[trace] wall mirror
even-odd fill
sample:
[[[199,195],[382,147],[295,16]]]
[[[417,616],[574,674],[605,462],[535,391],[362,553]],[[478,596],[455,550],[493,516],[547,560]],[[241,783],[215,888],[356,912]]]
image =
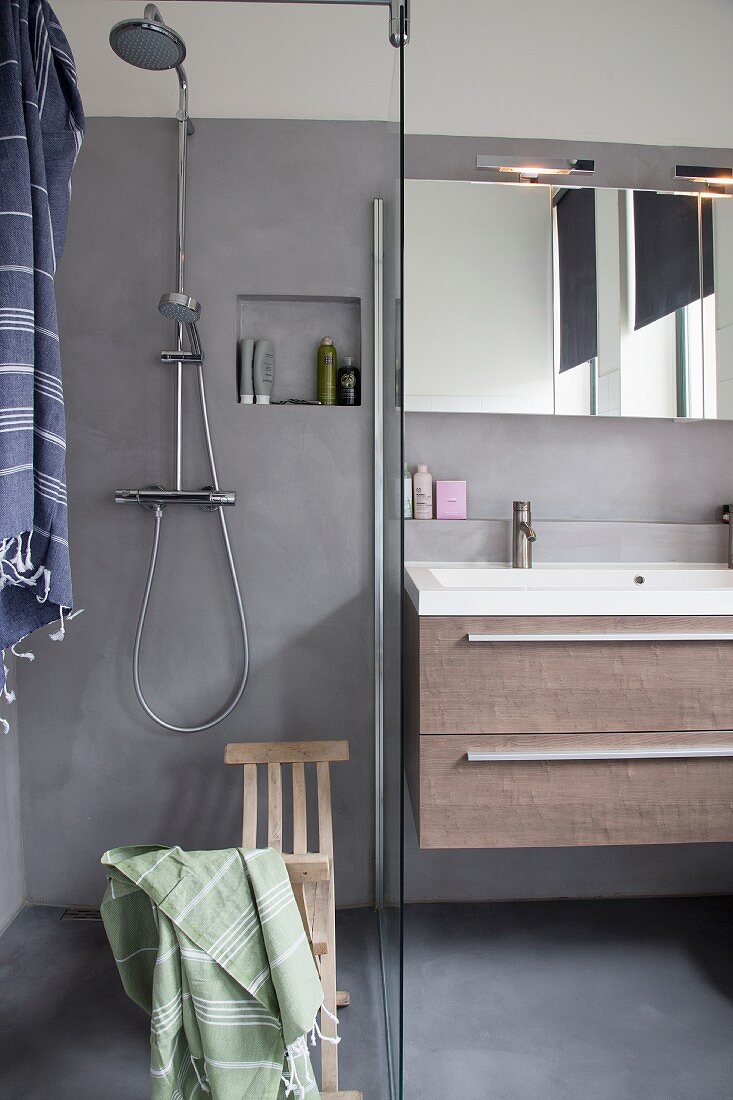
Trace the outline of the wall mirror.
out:
[[[733,202],[730,196],[597,187],[456,180],[409,179],[405,184],[405,411],[524,413],[645,417],[733,418]]]

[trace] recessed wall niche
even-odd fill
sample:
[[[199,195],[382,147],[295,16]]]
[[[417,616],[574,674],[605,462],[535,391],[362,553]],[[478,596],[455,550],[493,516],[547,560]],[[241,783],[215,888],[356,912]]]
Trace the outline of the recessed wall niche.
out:
[[[315,402],[317,397],[317,351],[322,337],[329,336],[333,339],[339,365],[350,354],[362,371],[362,392],[365,382],[361,343],[361,299],[355,297],[267,295],[238,295],[236,302],[236,383],[238,388],[241,368],[239,348],[242,338],[269,339],[273,342],[275,357],[275,373],[272,397],[273,403],[294,399]]]

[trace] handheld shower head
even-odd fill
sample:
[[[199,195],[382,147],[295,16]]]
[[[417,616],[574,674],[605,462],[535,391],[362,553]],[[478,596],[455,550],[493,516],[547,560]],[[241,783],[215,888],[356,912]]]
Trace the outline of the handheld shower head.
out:
[[[197,327],[197,322],[201,313],[201,305],[196,299],[180,292],[171,292],[161,296],[158,306],[159,311],[164,317],[186,326],[191,345],[192,355],[199,361],[203,362],[203,353]],[[179,361],[174,354],[165,352],[163,356],[165,361]]]
[[[186,46],[181,36],[165,24],[159,11],[154,4],[147,4],[142,18],[122,20],[112,28],[109,38],[111,47],[120,58],[133,66],[149,70],[161,71],[180,67],[186,56]]]
[[[185,325],[193,325],[199,320],[201,312],[201,305],[196,299],[184,293],[170,292],[161,296],[158,306],[159,312],[165,317]]]

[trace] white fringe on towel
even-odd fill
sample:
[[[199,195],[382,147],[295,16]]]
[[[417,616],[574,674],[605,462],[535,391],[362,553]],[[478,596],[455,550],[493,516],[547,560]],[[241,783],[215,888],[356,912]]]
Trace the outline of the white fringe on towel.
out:
[[[45,603],[49,596],[51,580],[50,570],[42,565],[34,572],[31,554],[32,530],[11,538],[6,538],[0,541],[0,592],[8,585],[18,587],[35,587],[42,584],[42,591],[35,594],[38,603]],[[67,633],[65,624],[83,612],[84,608],[71,612],[70,608],[60,605],[60,628],[48,635],[52,641],[62,641]],[[15,692],[8,688],[7,679],[9,672],[4,659],[6,653],[3,649],[2,658],[5,680],[2,690],[2,695],[6,702],[11,703],[16,699]],[[16,646],[25,639],[21,638],[10,646],[11,652],[17,657],[34,661],[35,655],[31,652],[18,652]],[[0,729],[6,736],[10,731],[10,725],[5,718],[0,717]],[[23,547],[23,537],[26,536],[25,551]]]
[[[32,532],[25,532],[13,538],[5,538],[0,543],[0,591],[8,585],[19,587],[35,587],[41,582],[43,586],[42,594],[36,594],[37,601],[42,604],[48,599],[51,577],[50,571],[42,565],[34,573],[31,557],[31,546]],[[24,533],[27,537],[25,553],[23,551],[23,541]]]
[[[286,1056],[288,1063],[288,1072],[281,1077],[284,1084],[286,1097],[294,1096],[296,1100],[305,1100],[307,1092],[311,1091],[314,1081],[309,1069],[308,1032],[286,1047]],[[316,1046],[316,1033],[321,1041],[336,1044],[340,1043],[340,1037],[331,1037],[323,1035],[318,1025],[318,1013],[316,1013],[310,1033],[311,1045]],[[338,1030],[338,1019],[322,1004],[321,1009],[335,1024]],[[302,1059],[305,1081],[302,1080],[298,1070],[297,1062],[298,1058]]]

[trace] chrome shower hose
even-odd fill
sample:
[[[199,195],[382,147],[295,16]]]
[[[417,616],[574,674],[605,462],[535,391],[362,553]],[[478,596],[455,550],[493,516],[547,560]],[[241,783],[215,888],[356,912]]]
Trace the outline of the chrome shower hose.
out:
[[[154,508],[154,534],[150,560],[133,649],[133,678],[136,695],[142,707],[149,717],[165,729],[179,733],[195,733],[207,730],[224,720],[236,707],[243,695],[249,674],[250,656],[246,620],[241,593],[224,512],[222,507],[217,508],[240,624],[243,650],[243,659],[241,676],[234,696],[225,709],[206,722],[193,726],[178,726],[164,720],[156,714],[145,698],[140,681],[140,650],[157,563],[163,511],[159,505]],[[214,490],[220,490],[211,435],[206,400],[203,367],[199,362],[197,369],[199,397],[211,478]]]

